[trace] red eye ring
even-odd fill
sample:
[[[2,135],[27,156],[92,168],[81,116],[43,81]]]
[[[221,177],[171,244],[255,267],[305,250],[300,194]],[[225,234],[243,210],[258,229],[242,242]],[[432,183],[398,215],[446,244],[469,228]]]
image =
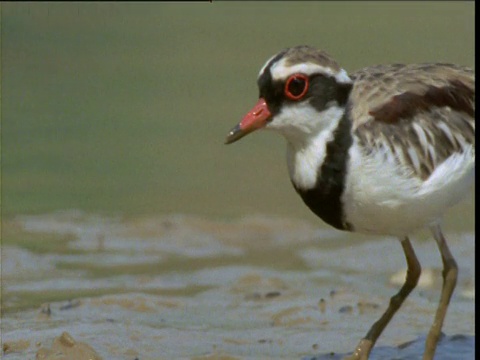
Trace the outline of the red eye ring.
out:
[[[292,75],[287,79],[284,90],[286,97],[292,100],[299,100],[307,93],[309,85],[309,81],[308,76],[299,73]]]

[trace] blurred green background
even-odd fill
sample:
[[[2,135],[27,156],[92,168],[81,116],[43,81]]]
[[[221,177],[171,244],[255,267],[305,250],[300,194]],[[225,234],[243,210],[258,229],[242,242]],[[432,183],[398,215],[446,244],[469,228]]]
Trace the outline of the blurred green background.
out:
[[[225,218],[254,213],[263,213],[315,219],[292,189],[286,170],[284,140],[272,134],[259,132],[227,147],[222,143],[228,131],[257,100],[256,77],[260,68],[269,57],[285,47],[307,44],[328,50],[348,72],[370,65],[394,62],[452,62],[474,67],[474,2],[410,2],[277,2],[131,3],[2,3],[2,210],[4,215],[27,214],[74,208],[104,214],[134,215],[170,213],[189,213]]]

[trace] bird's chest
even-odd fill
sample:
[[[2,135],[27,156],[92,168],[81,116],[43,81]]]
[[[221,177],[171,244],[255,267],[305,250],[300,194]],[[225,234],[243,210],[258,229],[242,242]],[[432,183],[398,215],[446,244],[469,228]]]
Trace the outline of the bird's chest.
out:
[[[344,190],[346,166],[347,159],[339,149],[335,149],[329,148],[328,144],[324,143],[319,146],[306,148],[301,151],[296,151],[290,146],[287,151],[287,161],[289,170],[290,178],[295,189],[309,208],[324,221],[335,228],[342,230],[351,230],[351,227],[345,220],[342,201],[342,197]]]
[[[369,155],[364,155],[355,147],[351,147],[350,152],[348,171],[344,184],[344,191],[342,195],[343,210],[346,219],[354,227],[355,231],[370,234],[377,234],[402,236],[412,229],[418,227],[426,221],[423,216],[431,211],[423,211],[424,205],[417,195],[421,186],[421,181],[415,177],[409,176],[407,171],[393,161],[386,160],[382,153],[373,153]]]

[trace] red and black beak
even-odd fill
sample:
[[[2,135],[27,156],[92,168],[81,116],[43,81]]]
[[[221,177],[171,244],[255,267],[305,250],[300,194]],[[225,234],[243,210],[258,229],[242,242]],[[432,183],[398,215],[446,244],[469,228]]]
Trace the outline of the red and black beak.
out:
[[[252,108],[240,122],[240,123],[230,130],[225,140],[225,144],[229,144],[234,142],[238,140],[244,136],[258,129],[263,128],[271,117],[271,113],[266,103],[265,99],[260,98],[256,105]]]

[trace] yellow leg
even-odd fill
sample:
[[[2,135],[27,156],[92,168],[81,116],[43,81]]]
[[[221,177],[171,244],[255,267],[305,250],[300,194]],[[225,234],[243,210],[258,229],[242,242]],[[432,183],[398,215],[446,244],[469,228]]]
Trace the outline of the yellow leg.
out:
[[[456,285],[458,271],[458,267],[447,245],[439,225],[431,226],[431,230],[439,248],[443,263],[443,284],[439,304],[436,312],[434,321],[431,327],[426,340],[425,349],[423,360],[432,360],[435,353],[436,348],[450,300]]]
[[[405,237],[401,242],[407,262],[407,272],[405,282],[397,294],[393,296],[390,300],[389,306],[379,320],[374,323],[364,338],[359,342],[352,355],[346,357],[344,360],[367,360],[369,356],[370,352],[378,338],[381,334],[393,316],[410,293],[416,286],[421,272],[421,267],[408,237]]]

